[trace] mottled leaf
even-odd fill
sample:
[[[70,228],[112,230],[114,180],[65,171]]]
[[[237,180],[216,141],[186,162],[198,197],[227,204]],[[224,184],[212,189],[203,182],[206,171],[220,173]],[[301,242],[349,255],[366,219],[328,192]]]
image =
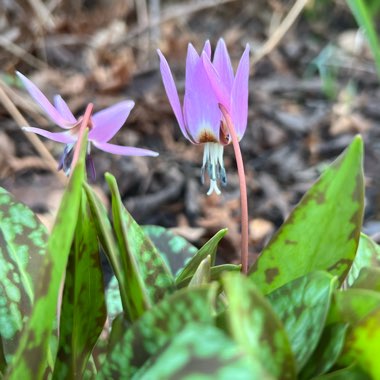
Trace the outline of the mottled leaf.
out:
[[[30,315],[33,302],[36,285],[39,280],[39,270],[44,259],[47,236],[45,228],[29,208],[18,202],[4,189],[0,188],[0,336],[3,344],[4,356],[10,358],[18,346],[20,333],[26,319]]]
[[[146,225],[142,227],[144,231],[149,237],[156,247],[160,254],[165,260],[173,275],[177,275],[191,258],[195,255],[198,250],[196,247],[191,244],[184,238],[175,234],[175,233],[168,229],[157,225]]]
[[[368,268],[366,267],[361,269],[358,276],[355,280],[356,281],[352,284],[352,288],[359,288],[377,291],[378,292],[380,292],[380,268]]]
[[[191,324],[186,326],[154,360],[152,365],[138,372],[133,379],[163,379],[167,380],[190,379],[214,380],[249,379],[274,380],[274,378],[265,372],[261,363],[254,357],[250,357],[241,350],[237,344],[230,339],[221,331],[215,327],[203,325]]]
[[[228,302],[228,307],[226,313],[230,333],[233,338],[244,350],[248,354],[252,357],[258,358],[267,372],[277,379],[295,379],[295,364],[288,338],[281,323],[273,311],[269,303],[257,289],[251,281],[239,273],[226,273],[222,278],[224,287]]]
[[[100,262],[99,244],[96,238],[96,229],[89,212],[86,196],[83,191],[73,245],[67,267],[61,312],[58,351],[53,376],[54,380],[81,378],[84,372],[92,350],[103,328],[106,318],[106,310],[103,283],[103,274]]]
[[[116,234],[122,259],[124,274],[127,279],[127,291],[129,303],[128,313],[131,321],[140,317],[142,313],[170,292],[174,286],[174,280],[165,262],[149,238],[135,221],[125,208],[122,203],[115,178],[107,172],[106,177],[112,196],[112,210],[115,234]]]
[[[199,322],[203,324],[213,324],[213,306],[216,294],[216,287],[210,285],[201,287],[183,289],[166,298],[143,314],[140,319],[131,326],[125,321],[126,325],[124,329],[120,328],[120,319],[116,319],[114,323],[118,321],[119,326],[116,330],[112,329],[111,338],[112,343],[110,346],[108,355],[98,375],[98,379],[112,379],[122,378],[129,379],[139,370],[150,357],[155,355],[179,333],[187,323],[194,323]]]
[[[34,306],[30,317],[21,335],[19,346],[4,378],[16,380],[25,379],[41,380],[48,366],[48,348],[56,314],[59,289],[65,271],[70,250],[74,235],[80,202],[82,186],[85,171],[84,158],[86,153],[87,139],[85,133],[85,141],[83,141],[80,158],[73,172],[64,194],[52,231],[47,244],[47,251],[40,269],[39,278],[36,288]]]
[[[176,278],[176,284],[185,283],[187,278],[189,281],[197,269],[202,260],[204,260],[210,254],[212,267],[215,263],[215,259],[216,255],[217,247],[220,241],[225,235],[227,233],[227,229],[223,229],[218,232],[209,240],[205,243],[191,259],[186,265]]]
[[[352,324],[355,324],[375,309],[380,306],[380,293],[371,290],[361,289],[352,289],[354,288],[343,291],[335,291],[334,294],[333,303],[329,313],[328,320],[329,323],[336,322],[340,322]]]
[[[296,361],[297,371],[301,370],[316,348],[324,327],[331,300],[333,290],[336,285],[336,279],[327,273],[320,271],[316,271],[308,274],[285,285],[268,295],[268,299],[277,315],[283,323],[289,338]]]
[[[112,276],[111,279],[107,285],[105,294],[106,300],[107,310],[107,314],[111,323],[116,317],[116,316],[123,312],[123,308],[120,293],[119,284],[117,280],[116,276]]]
[[[380,247],[369,237],[362,233],[361,233],[360,237],[359,244],[356,255],[350,270],[347,277],[347,282],[350,287],[358,276],[361,270],[366,267],[376,267],[380,268]]]
[[[362,160],[363,152],[363,145],[360,137],[355,137],[352,143],[340,157],[324,172],[320,178],[305,195],[282,226],[263,251],[250,271],[250,279],[266,294],[294,279],[316,270],[325,270],[338,277],[341,284],[349,271],[357,249],[363,214],[364,197]]]
[[[380,361],[377,354],[380,352],[380,306],[352,327],[348,333],[342,357],[339,362],[345,364],[355,362],[357,362],[361,369],[374,379],[380,379]]]
[[[202,285],[204,285],[210,282],[211,260],[211,256],[209,255],[201,262],[190,281],[189,286],[190,287]]]
[[[302,370],[298,378],[302,380],[307,380],[315,376],[325,373],[330,370],[337,360],[343,348],[347,329],[347,324],[339,323],[331,324],[325,327],[317,347],[316,349]]]
[[[84,186],[91,212],[96,228],[98,237],[106,256],[112,267],[118,283],[117,287],[119,292],[120,298],[124,311],[128,310],[127,278],[124,272],[121,255],[115,239],[114,233],[105,208],[92,188],[85,183]]]
[[[356,365],[352,365],[352,366],[335,371],[328,374],[315,377],[311,380],[371,380],[371,378],[357,366]]]

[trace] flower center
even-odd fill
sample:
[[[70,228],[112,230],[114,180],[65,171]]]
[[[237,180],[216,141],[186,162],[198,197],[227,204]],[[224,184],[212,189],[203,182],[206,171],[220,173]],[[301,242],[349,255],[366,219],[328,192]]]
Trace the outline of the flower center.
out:
[[[201,170],[201,175],[202,185],[204,182],[204,175],[206,170],[210,180],[210,187],[207,193],[207,195],[213,194],[214,190],[216,194],[220,195],[222,191],[219,190],[217,181],[219,180],[223,187],[227,184],[227,178],[226,173],[223,162],[223,145],[216,143],[211,142],[209,143],[205,143],[204,146],[203,164]]]

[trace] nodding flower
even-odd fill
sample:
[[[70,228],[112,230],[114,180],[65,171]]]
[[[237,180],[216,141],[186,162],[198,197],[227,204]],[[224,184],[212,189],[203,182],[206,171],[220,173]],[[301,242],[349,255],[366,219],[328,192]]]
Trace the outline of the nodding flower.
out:
[[[204,174],[207,173],[210,181],[210,186],[207,194],[222,193],[217,185],[219,181],[223,186],[228,183],[223,161],[223,147],[231,142],[226,123],[219,107],[221,103],[229,113],[234,124],[239,140],[243,137],[247,124],[248,102],[249,54],[248,44],[239,63],[235,76],[233,71],[231,61],[224,40],[220,39],[216,47],[213,59],[211,61],[211,47],[208,40],[205,44],[202,52],[199,56],[191,43],[188,46],[186,65],[185,92],[182,107],[181,105],[173,77],[167,61],[159,49],[158,53],[160,60],[160,68],[165,89],[169,100],[183,135],[193,144],[204,144],[204,152],[201,173],[202,184],[204,181]]]
[[[23,129],[28,132],[32,132],[57,142],[65,144],[64,151],[59,163],[58,170],[63,169],[67,176],[70,172],[71,162],[73,155],[73,148],[77,142],[82,116],[76,119],[67,104],[59,94],[54,97],[54,107],[37,86],[21,73],[17,71],[17,75],[31,96],[52,121],[66,131],[53,133],[41,128],[25,127]],[[125,122],[135,104],[133,101],[126,100],[97,112],[91,118],[88,127],[89,131],[86,164],[93,178],[95,177],[95,170],[90,153],[92,145],[101,150],[114,154],[129,156],[158,156],[158,153],[150,150],[133,147],[116,145],[108,142],[118,132]]]

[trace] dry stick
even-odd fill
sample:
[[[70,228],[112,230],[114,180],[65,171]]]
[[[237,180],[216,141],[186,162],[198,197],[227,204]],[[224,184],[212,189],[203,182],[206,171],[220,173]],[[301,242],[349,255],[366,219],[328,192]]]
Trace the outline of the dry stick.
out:
[[[72,174],[79,157],[79,156],[83,142],[83,139],[84,133],[86,129],[89,125],[91,115],[93,111],[93,104],[89,103],[86,108],[80,127],[79,132],[79,134],[75,148],[71,165],[71,168],[70,175]]]
[[[226,122],[227,128],[231,136],[232,140],[238,172],[240,189],[241,217],[241,254],[242,272],[247,275],[248,269],[248,212],[247,191],[245,175],[244,166],[238,139],[233,123],[229,114],[225,107],[220,103],[219,106]]]
[[[255,65],[259,61],[265,56],[271,52],[279,43],[298,17],[306,5],[309,0],[297,0],[280,25],[269,38],[260,49],[253,59],[251,66]]]
[[[31,143],[37,151],[41,157],[45,160],[48,166],[51,170],[58,178],[60,182],[65,186],[67,182],[67,177],[61,172],[57,170],[57,163],[49,151],[36,135],[31,133],[25,133],[24,131],[25,136]],[[29,127],[29,124],[19,111],[3,89],[4,84],[0,79],[0,101],[21,129],[24,127]]]

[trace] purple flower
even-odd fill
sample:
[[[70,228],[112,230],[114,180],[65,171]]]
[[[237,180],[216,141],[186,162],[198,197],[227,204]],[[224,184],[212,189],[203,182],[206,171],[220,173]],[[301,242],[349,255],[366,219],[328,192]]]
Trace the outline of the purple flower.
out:
[[[65,130],[64,132],[53,133],[40,128],[28,127],[24,127],[25,131],[36,133],[49,139],[58,142],[66,144],[58,169],[63,169],[67,175],[70,170],[73,148],[77,140],[82,117],[75,118],[66,103],[60,95],[54,96],[54,107],[42,92],[27,78],[19,72],[16,72],[22,82],[29,93],[52,121]],[[134,102],[127,100],[118,103],[94,114],[90,120],[88,139],[88,150],[87,161],[90,166],[91,171],[94,171],[90,154],[90,148],[92,144],[99,149],[109,153],[130,156],[158,156],[158,153],[150,150],[125,146],[115,145],[108,142],[122,127],[134,105]]]
[[[202,183],[204,182],[204,174],[207,170],[210,181],[210,187],[207,193],[209,195],[214,191],[219,195],[218,180],[223,186],[228,182],[223,162],[223,154],[224,146],[230,143],[230,137],[218,104],[223,104],[229,113],[234,123],[239,139],[243,137],[247,124],[248,100],[249,54],[248,45],[241,59],[235,77],[224,40],[220,39],[216,48],[213,60],[211,62],[211,49],[209,41],[205,43],[201,57],[190,43],[187,51],[186,67],[185,92],[182,108],[173,77],[168,64],[162,53],[158,50],[160,61],[160,68],[164,85],[168,98],[183,134],[192,144],[205,144],[201,173]]]

